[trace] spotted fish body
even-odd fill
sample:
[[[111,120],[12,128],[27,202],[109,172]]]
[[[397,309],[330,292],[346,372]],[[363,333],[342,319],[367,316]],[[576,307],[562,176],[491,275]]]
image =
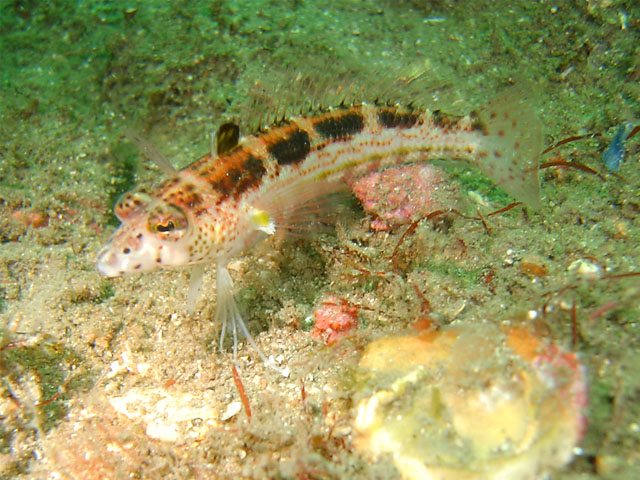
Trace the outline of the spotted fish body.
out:
[[[161,183],[149,194],[134,192],[125,195],[114,209],[122,223],[98,256],[98,270],[105,276],[118,276],[128,272],[147,271],[165,267],[216,263],[218,267],[218,310],[227,308],[220,305],[220,274],[228,276],[225,266],[230,259],[268,235],[291,226],[297,209],[333,191],[334,185],[374,170],[394,165],[441,158],[465,160],[478,167],[509,193],[530,206],[539,206],[537,160],[541,145],[541,125],[522,92],[511,92],[491,102],[483,113],[460,117],[390,106],[363,104],[331,109],[313,116],[293,118],[265,131],[245,138],[221,155],[207,154]]]

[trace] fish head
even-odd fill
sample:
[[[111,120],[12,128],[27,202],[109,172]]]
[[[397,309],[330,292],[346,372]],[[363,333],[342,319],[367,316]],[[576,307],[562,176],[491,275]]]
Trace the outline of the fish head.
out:
[[[114,210],[121,223],[108,242],[98,253],[97,268],[102,275],[109,277],[121,276],[126,273],[150,271],[165,267],[183,266],[190,263],[190,233],[193,229],[189,217],[180,206],[171,203],[161,198],[153,199],[142,192],[129,192],[119,201]]]

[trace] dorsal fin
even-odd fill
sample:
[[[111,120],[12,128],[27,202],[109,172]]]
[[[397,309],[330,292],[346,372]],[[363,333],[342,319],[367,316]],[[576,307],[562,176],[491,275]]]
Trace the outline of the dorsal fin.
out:
[[[230,151],[238,144],[239,136],[239,125],[229,122],[220,126],[216,135],[216,152],[218,156],[220,156]]]
[[[172,176],[176,173],[176,169],[171,164],[167,158],[154,146],[135,132],[129,129],[125,129],[124,133],[129,140],[134,143],[145,156],[151,160],[166,174]]]
[[[273,67],[268,78],[254,83],[234,101],[226,112],[227,118],[233,118],[244,132],[259,133],[276,121],[286,120],[299,116],[315,115],[327,111],[332,107],[345,108],[362,103],[372,102],[377,98],[381,105],[410,105],[415,109],[433,110],[438,108],[451,114],[464,115],[470,110],[470,106],[463,102],[459,91],[453,84],[442,79],[455,78],[454,73],[444,70],[444,66],[419,63],[407,66],[382,68],[374,65],[371,70],[364,74],[349,70],[330,74],[320,65],[313,75],[300,73],[295,67],[285,66]]]

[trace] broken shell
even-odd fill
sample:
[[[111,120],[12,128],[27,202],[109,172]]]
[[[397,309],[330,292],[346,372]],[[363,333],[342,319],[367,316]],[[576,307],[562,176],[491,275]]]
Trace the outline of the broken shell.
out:
[[[576,260],[569,265],[567,269],[570,272],[575,272],[579,275],[587,279],[591,279],[593,280],[598,278],[600,274],[601,270],[600,266],[588,260],[580,259]]]
[[[471,480],[494,479],[526,480],[540,478],[550,469],[565,465],[572,457],[574,447],[581,437],[585,426],[586,387],[584,371],[574,356],[520,328],[512,328],[504,332],[485,324],[412,336],[380,339],[367,347],[359,365],[361,388],[355,423],[355,445],[362,452],[372,457],[391,452],[395,464],[405,479]]]

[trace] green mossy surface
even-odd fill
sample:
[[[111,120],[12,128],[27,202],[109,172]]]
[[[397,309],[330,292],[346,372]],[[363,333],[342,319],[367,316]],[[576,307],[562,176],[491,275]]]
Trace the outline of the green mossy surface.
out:
[[[0,431],[0,453],[8,456],[12,460],[3,464],[3,475],[15,475],[28,472],[30,459],[28,448],[15,450],[16,444],[21,444],[22,436],[43,435],[53,429],[68,413],[70,396],[79,394],[88,390],[93,384],[95,375],[82,366],[83,360],[76,352],[64,345],[45,338],[35,342],[20,341],[10,335],[8,331],[3,330],[0,353],[0,372],[2,376],[0,387],[1,397],[12,404],[11,414],[4,416]],[[34,402],[36,393],[40,397]]]

